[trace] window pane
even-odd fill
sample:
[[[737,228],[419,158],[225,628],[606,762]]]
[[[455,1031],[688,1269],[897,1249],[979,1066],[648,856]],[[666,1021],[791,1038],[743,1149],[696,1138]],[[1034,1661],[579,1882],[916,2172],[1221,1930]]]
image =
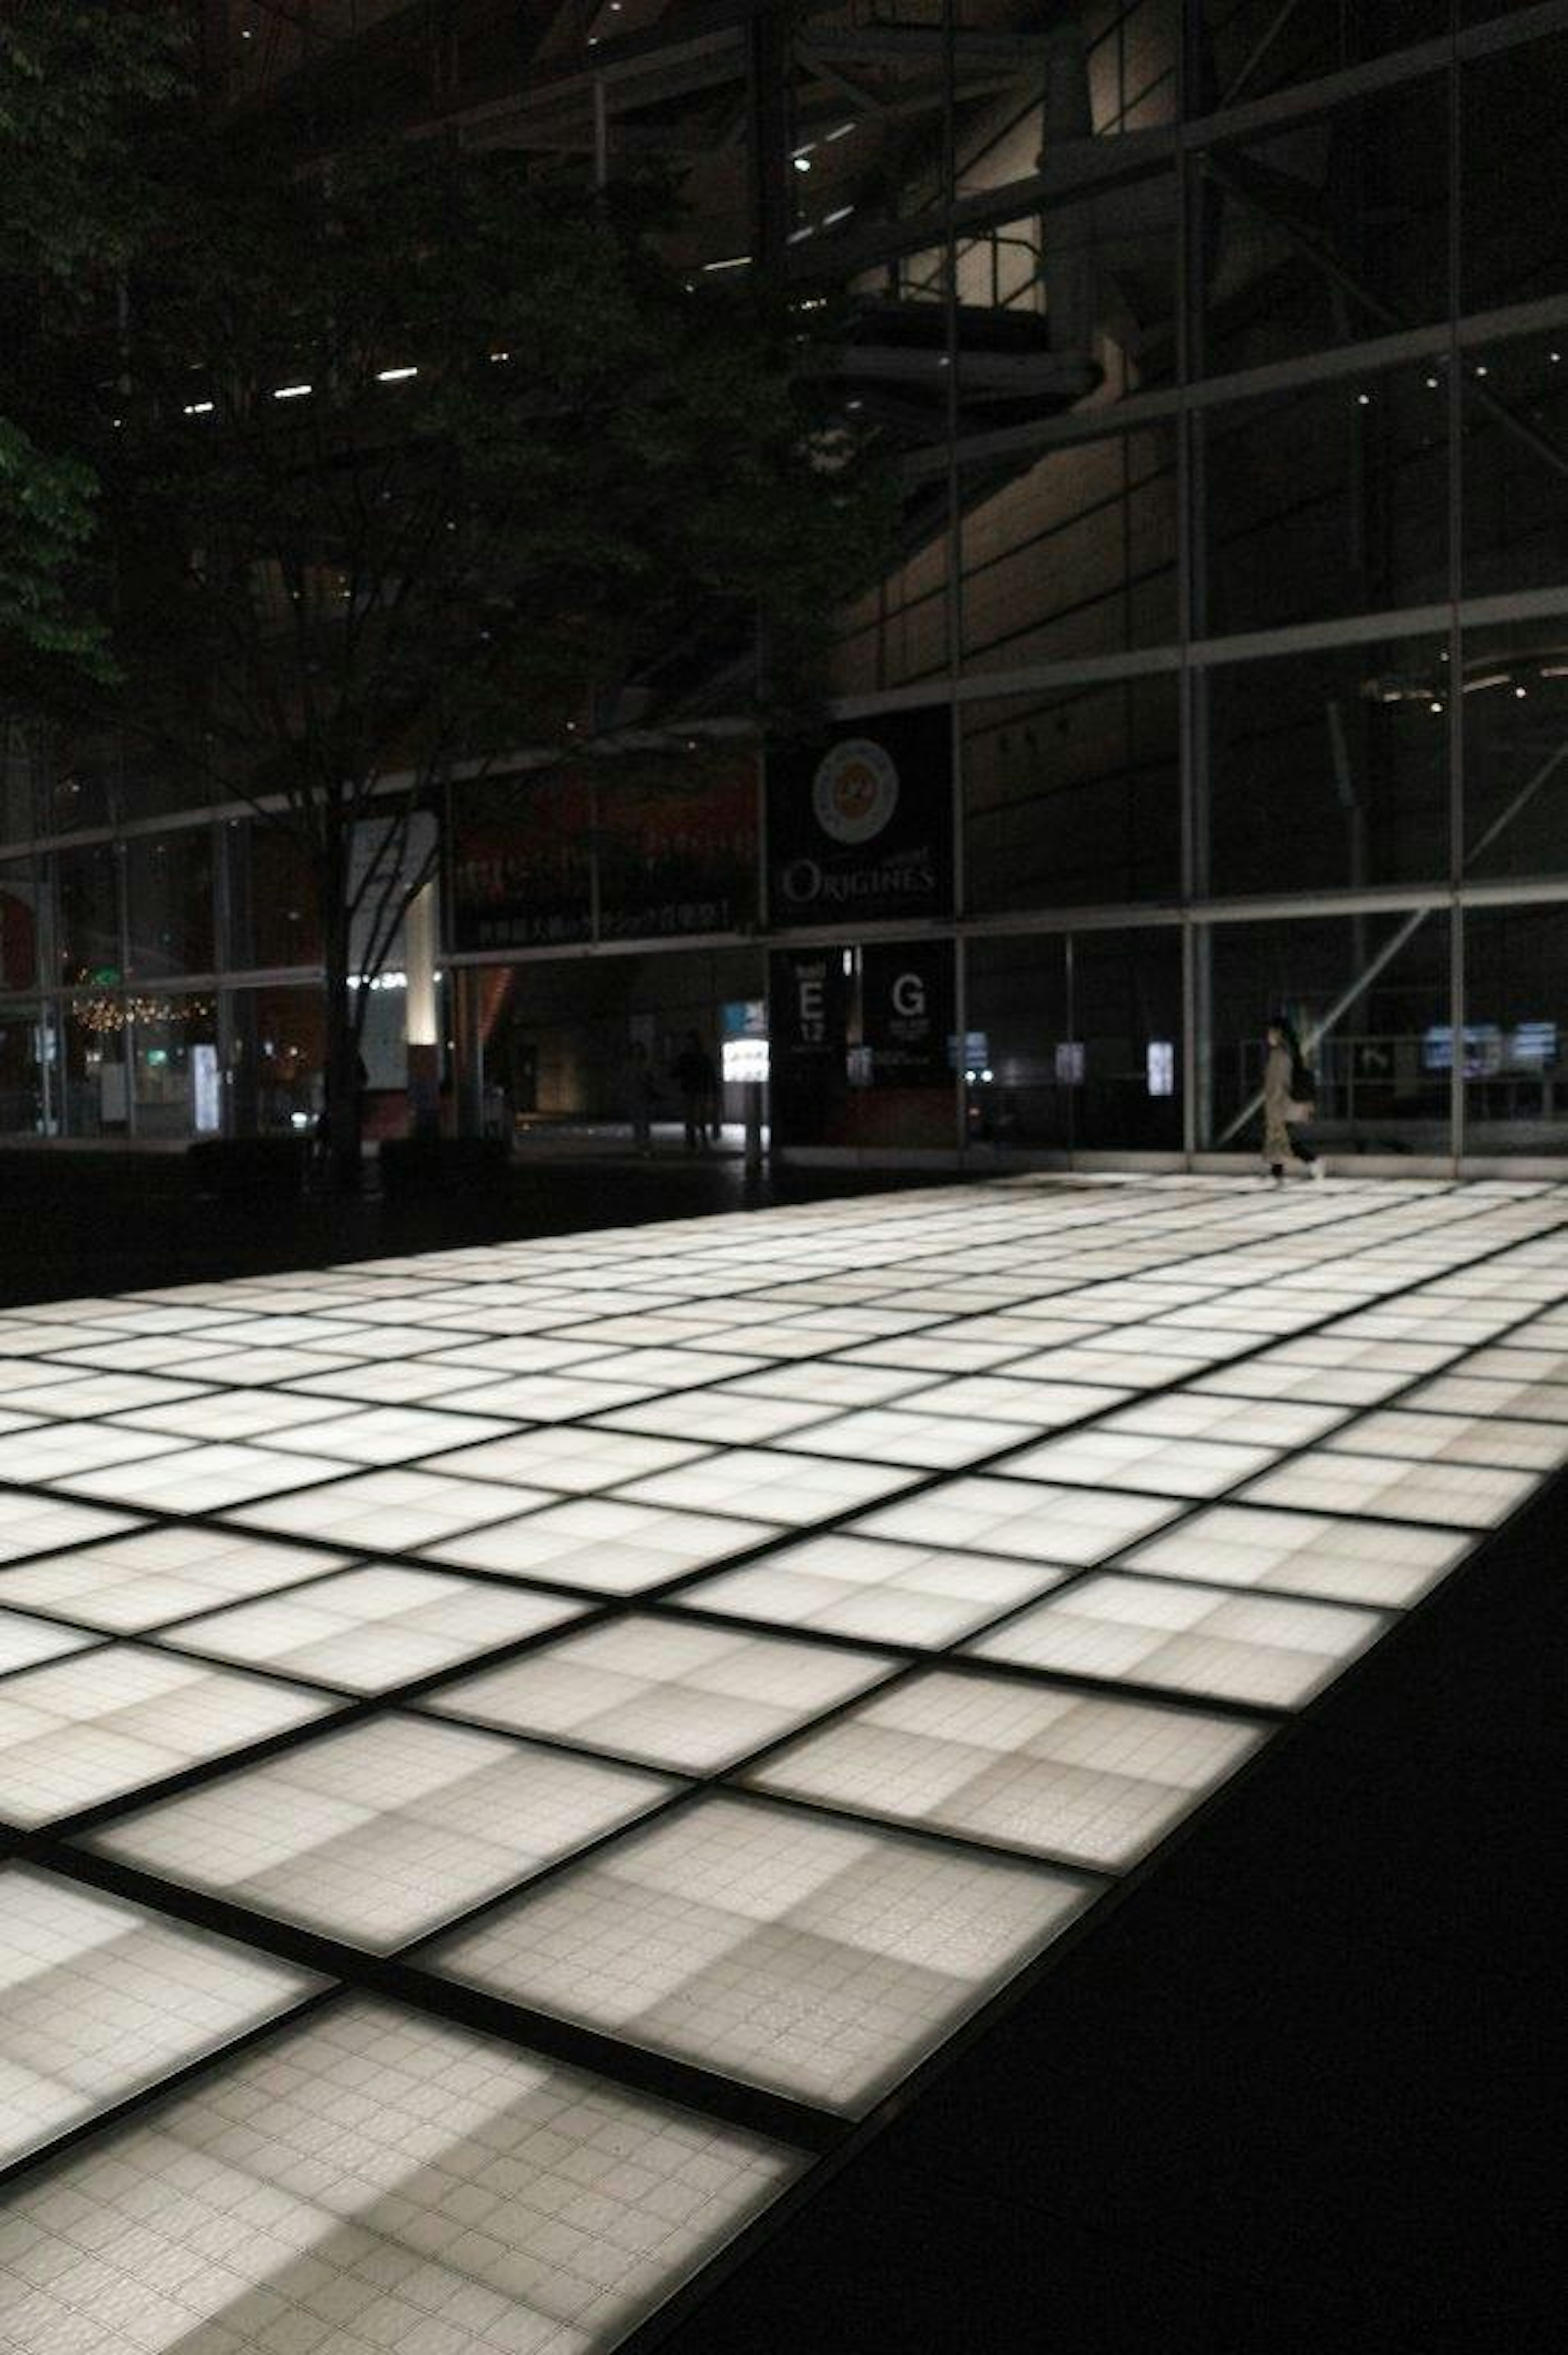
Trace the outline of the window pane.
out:
[[[1208,86],[1195,103],[1202,109],[1236,102],[1345,69],[1372,57],[1440,37],[1448,31],[1448,0],[1375,0],[1375,5],[1283,6],[1278,0],[1202,0]]]
[[[1568,35],[1556,33],[1461,67],[1461,311],[1471,313],[1562,293],[1568,270],[1568,230],[1564,222],[1562,191],[1568,173],[1568,114],[1562,99],[1568,83]]]
[[[1314,1143],[1334,1153],[1443,1155],[1450,1150],[1448,1092],[1449,926],[1446,909],[1355,918],[1319,918],[1214,926],[1195,934],[1199,1002],[1210,1007],[1200,1098],[1199,1135],[1212,1148],[1240,1152],[1262,1146],[1261,1092],[1266,1024],[1279,1012],[1294,1024],[1316,1076],[1317,1117],[1308,1133]]]
[[[215,964],[212,837],[208,827],[200,826],[162,837],[135,837],[127,843],[129,970],[140,977],[210,971]]]
[[[57,853],[52,862],[55,886],[58,947],[60,978],[68,985],[98,983],[101,986],[114,987],[122,976],[119,899],[119,867],[114,847],[104,843]]]
[[[1199,336],[1199,372],[1221,374],[1440,321],[1448,312],[1448,78],[1438,71],[1255,143],[1219,146],[1208,154],[1198,227],[1203,306]],[[1298,26],[1361,22],[1395,12],[1381,0],[1375,7],[1298,6],[1293,13]]]
[[[1081,1149],[1179,1150],[1182,1141],[1180,1048],[1181,1030],[1181,932],[1173,926],[1142,931],[1079,932],[1073,936],[1071,982],[1073,1030],[1082,1045],[1083,1081],[1075,1142]]]
[[[42,1025],[42,1009],[37,1001],[16,999],[0,1002],[0,1135],[33,1135],[46,1132],[43,1060],[48,1049]]]
[[[967,1090],[971,1141],[1068,1150],[1075,1141],[1080,1087],[1067,997],[1067,943],[1065,936],[1039,934],[1008,939],[976,939],[968,943],[967,988],[969,1069],[979,1069],[981,1078]]]
[[[1466,919],[1465,1151],[1473,1155],[1562,1153],[1568,1146],[1568,906],[1468,911]]]
[[[28,858],[0,861],[0,988],[21,991],[34,986],[37,981],[37,893],[32,865]]]
[[[1473,878],[1559,874],[1568,870],[1568,615],[1555,620],[1467,632],[1465,640],[1465,874]]]
[[[294,836],[254,820],[242,820],[227,826],[230,936],[227,963],[239,971],[315,964],[322,953],[316,879],[308,852]]]
[[[1209,608],[1203,634],[1223,634],[1446,600],[1448,594],[1446,404],[1433,369],[1421,364],[1355,380],[1342,380],[1213,410],[1201,421],[1208,505]]]
[[[1199,839],[1200,879],[1206,847],[1208,891],[1216,896],[1446,879],[1448,825],[1447,648],[1436,640],[1415,639],[1213,666],[1199,686],[1208,698],[1211,808]]]
[[[1160,676],[964,707],[963,735],[969,901],[976,912],[1173,898],[1180,890],[1178,694],[1175,676]]]
[[[132,1034],[131,1081],[134,1097],[136,1133],[143,1137],[185,1136],[196,1133],[199,1094],[202,1127],[209,1126],[209,1109],[217,1078],[216,1003],[212,996],[178,996],[132,1000],[134,1018]]]
[[[231,996],[232,1039],[229,1084],[234,1131],[241,1135],[309,1130],[319,1112],[324,1052],[323,1001],[319,989],[302,986],[234,991]]]
[[[1468,598],[1568,582],[1568,328],[1567,325],[1521,339],[1467,351],[1462,357],[1464,393],[1461,452],[1463,587]]]
[[[1054,450],[1022,473],[1004,467],[968,471],[964,478],[964,638],[967,672],[1003,670],[1035,661],[1070,661],[1173,641],[1177,634],[1175,436],[1169,426]]]

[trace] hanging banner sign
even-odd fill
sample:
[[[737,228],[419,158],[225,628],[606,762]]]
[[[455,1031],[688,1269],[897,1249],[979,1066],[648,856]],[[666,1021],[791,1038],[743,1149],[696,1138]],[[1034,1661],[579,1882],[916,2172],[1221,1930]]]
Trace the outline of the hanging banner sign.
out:
[[[952,1087],[949,1043],[954,1018],[953,949],[945,941],[900,944],[868,944],[863,952],[863,1037],[870,1054],[873,1085]]]
[[[945,708],[846,724],[814,744],[775,743],[767,757],[767,827],[769,920],[775,927],[947,914],[952,906],[952,776],[950,721]]]

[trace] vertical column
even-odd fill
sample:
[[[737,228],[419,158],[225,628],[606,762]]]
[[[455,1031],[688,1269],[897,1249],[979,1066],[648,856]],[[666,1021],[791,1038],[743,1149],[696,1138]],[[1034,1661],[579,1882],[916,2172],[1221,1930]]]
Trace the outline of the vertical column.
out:
[[[1192,661],[1192,643],[1205,633],[1207,612],[1203,421],[1184,398],[1204,368],[1205,284],[1203,158],[1180,143],[1176,160],[1176,282],[1177,377],[1182,400],[1177,425],[1177,517],[1178,628],[1181,655],[1178,694],[1182,974],[1182,1144],[1188,1162],[1212,1135],[1213,1018],[1211,930],[1193,912],[1210,890],[1210,797],[1207,671]],[[1183,0],[1178,64],[1178,119],[1182,127],[1203,102],[1205,35],[1201,0]]]
[[[1463,488],[1461,473],[1464,428],[1464,383],[1458,323],[1463,305],[1462,255],[1461,91],[1457,33],[1451,27],[1447,84],[1447,149],[1449,199],[1447,400],[1448,438],[1447,468],[1449,623],[1447,646],[1448,689],[1446,721],[1448,758],[1449,1019],[1452,1046],[1449,1082],[1449,1150],[1456,1175],[1465,1149],[1465,1028],[1467,1007],[1464,966],[1464,913],[1460,892],[1465,869],[1464,717],[1464,636],[1459,616],[1463,590]]]
[[[408,1089],[411,1131],[416,1135],[434,1135],[439,1129],[440,1050],[436,975],[438,929],[438,887],[433,878],[424,885],[408,905],[404,920],[405,1031]]]
[[[787,250],[790,222],[789,157],[790,43],[786,11],[782,5],[759,7],[745,27],[747,89],[752,225],[751,253],[758,276],[773,279],[780,273]]]

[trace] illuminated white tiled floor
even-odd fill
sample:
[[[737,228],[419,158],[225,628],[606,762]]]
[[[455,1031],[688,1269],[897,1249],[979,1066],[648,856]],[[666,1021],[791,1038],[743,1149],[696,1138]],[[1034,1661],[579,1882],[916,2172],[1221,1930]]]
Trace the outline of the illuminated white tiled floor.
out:
[[[826,2137],[899,2079],[1097,1890],[1130,1868],[1568,1460],[1568,1188],[1357,1183],[1294,1189],[1179,1178],[1027,1178],[413,1256],[0,1315],[0,1820],[36,1843],[27,1885],[107,1913],[104,1932],[23,1960],[19,2040],[0,2056],[18,2148],[150,2089],[313,1983],[255,1947],[196,1942],[174,1916],[203,1909],[351,1982],[351,1993],[35,2177],[29,2157],[0,2212],[0,2349],[38,2355],[583,2354],[607,2348],[798,2168],[800,2103]],[[370,2005],[353,1991],[412,1940],[410,1988],[514,2022],[503,2044]],[[696,2106],[685,2118],[620,2087],[652,2069]],[[126,1874],[135,1906],[86,1893],[87,1874]],[[577,2072],[527,2051],[539,2013]],[[764,2119],[776,2147],[719,2121]]]
[[[92,1842],[105,1853],[189,1886],[207,1889],[376,1951],[397,1947],[655,1806],[678,1786],[648,1773],[528,1746],[495,1734],[408,1715],[390,1713],[298,1746],[278,1759],[225,1775],[196,1791],[123,1819]]]
[[[687,1587],[681,1599],[693,1609],[864,1639],[922,1646],[948,1644],[1041,1591],[1066,1573],[1042,1564],[956,1550],[941,1551],[843,1533],[824,1535],[771,1552],[764,1561]]]
[[[181,1622],[166,1639],[182,1649],[359,1692],[376,1692],[424,1678],[480,1654],[501,1648],[572,1618],[579,1607],[555,1596],[534,1593],[494,1582],[389,1565],[373,1565],[339,1572],[313,1584]]]
[[[880,1510],[856,1523],[857,1533],[917,1542],[923,1540],[960,1550],[974,1550],[1056,1563],[1088,1564],[1105,1560],[1171,1517],[1179,1508],[1174,1500],[1144,1498],[1105,1491],[1055,1487],[1025,1479],[972,1477],[959,1479],[911,1501]]]
[[[1234,1596],[1216,1590],[1112,1574],[1093,1576],[1044,1601],[969,1645],[976,1656],[1071,1676],[1150,1685],[1181,1693],[1277,1708],[1298,1707],[1383,1632],[1388,1623],[1381,1614],[1271,1596]]]
[[[13,1610],[0,1607],[0,1678],[79,1649],[93,1640],[90,1635]]]
[[[1451,1570],[1470,1549],[1474,1539],[1443,1530],[1330,1518],[1320,1514],[1271,1510],[1253,1506],[1221,1506],[1201,1513],[1128,1555],[1126,1566],[1147,1573],[1315,1595],[1384,1608],[1408,1606]]]
[[[217,1529],[187,1526],[145,1529],[101,1545],[76,1548],[14,1566],[0,1576],[0,1596],[19,1605],[35,1607],[90,1627],[127,1635],[259,1594],[270,1593],[343,1567],[345,1558],[324,1550],[292,1547]]]
[[[525,1579],[535,1577],[607,1594],[636,1594],[723,1559],[760,1546],[779,1532],[767,1522],[738,1519],[605,1497],[583,1497],[563,1503],[554,1499],[524,1518],[444,1540],[428,1550],[444,1561]]]
[[[307,1722],[334,1707],[328,1696],[116,1643],[20,1673],[0,1683],[0,1820],[27,1827],[74,1814],[180,1772],[188,1766]]]
[[[391,2006],[359,2000],[337,2005],[217,2071],[144,2122],[128,2123],[12,2198],[0,2271],[0,2327],[21,2347],[107,2355],[237,2355],[250,2349],[353,2355],[378,2347],[445,2355],[577,2355],[610,2347],[801,2170],[800,2158],[778,2145]]]
[[[1027,1851],[1107,1871],[1125,1870],[1249,1754],[1262,1739],[1260,1729],[1217,1717],[1035,1687],[1015,1680],[934,1669],[866,1701],[828,1729],[804,1736],[755,1773],[756,1785],[860,1814],[941,1828],[986,1844]]]
[[[532,1898],[526,1893],[433,1951],[436,1971],[824,2106],[856,2112],[898,2078],[1086,1903],[1084,1886],[1061,1876],[732,1797],[713,1797],[620,1840]]]
[[[523,1657],[446,1685],[425,1699],[424,1707],[475,1723],[556,1736],[694,1774],[714,1772],[850,1699],[887,1675],[895,1664],[889,1657],[633,1615],[553,1643]]]
[[[0,1867],[0,2166],[9,2165],[26,2153],[302,2000],[324,1983],[314,1975],[280,1963],[240,1945],[162,1919],[142,1907],[26,1867]]]

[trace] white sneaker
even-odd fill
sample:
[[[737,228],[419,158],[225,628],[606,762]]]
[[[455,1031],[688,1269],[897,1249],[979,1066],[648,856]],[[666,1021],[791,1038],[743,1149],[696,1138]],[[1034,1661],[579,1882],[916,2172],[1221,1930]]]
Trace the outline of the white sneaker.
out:
[[[1317,1182],[1324,1182],[1327,1174],[1325,1164],[1321,1158],[1317,1158],[1310,1166],[1310,1178]]]

